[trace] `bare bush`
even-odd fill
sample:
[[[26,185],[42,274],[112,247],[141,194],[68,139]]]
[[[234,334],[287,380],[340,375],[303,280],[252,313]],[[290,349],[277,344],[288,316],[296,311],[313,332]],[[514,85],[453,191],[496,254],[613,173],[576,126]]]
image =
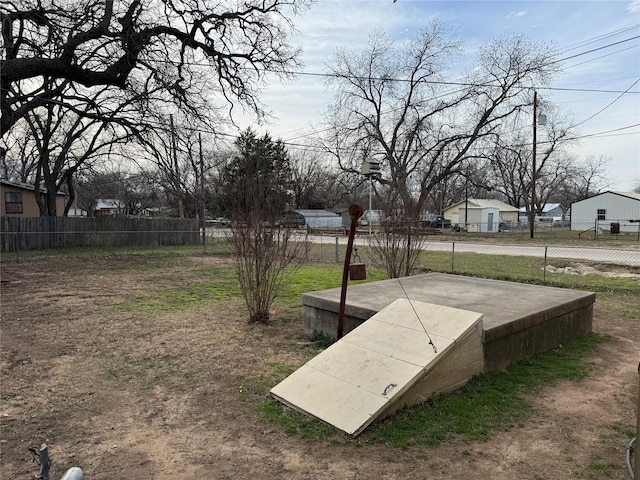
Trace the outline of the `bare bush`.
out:
[[[371,240],[371,253],[373,260],[385,269],[389,278],[397,278],[410,275],[415,271],[426,242],[426,233],[417,220],[408,219],[402,210],[397,208],[401,201],[397,198],[386,203],[384,210],[385,217],[381,222],[380,230],[374,234]]]
[[[235,143],[239,153],[223,169],[219,203],[223,211],[231,218],[231,243],[234,249],[240,286],[249,312],[249,322],[269,323],[271,305],[282,287],[287,269],[296,258],[302,243],[293,241],[293,231],[280,224],[279,220],[289,201],[287,188],[291,181],[289,157],[281,141],[272,141],[268,134],[259,138],[252,130],[246,130]]]
[[[262,219],[259,212],[253,212],[252,218],[247,222],[237,221],[232,223],[230,239],[235,252],[237,271],[241,289],[246,305],[249,311],[249,323],[268,323],[272,320],[271,307],[275,298],[280,291],[285,282],[287,273],[294,271],[286,268],[295,265],[299,250],[303,244],[293,240],[294,232],[288,228],[274,228]]]

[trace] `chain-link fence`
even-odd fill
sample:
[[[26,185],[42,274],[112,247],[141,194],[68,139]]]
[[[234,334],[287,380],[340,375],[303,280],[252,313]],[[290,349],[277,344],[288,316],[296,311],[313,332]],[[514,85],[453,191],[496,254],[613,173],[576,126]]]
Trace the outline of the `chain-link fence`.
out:
[[[520,272],[528,272],[525,278],[538,283],[546,283],[548,274],[565,273],[583,274],[588,273],[608,275],[613,272],[637,274],[640,267],[640,250],[634,242],[627,248],[609,247],[599,241],[599,247],[532,244],[524,244],[495,242],[500,238],[493,238],[492,242],[470,241],[465,237],[444,239],[438,236],[419,237],[417,244],[423,252],[418,267],[420,271],[435,271],[509,279],[511,271],[517,267]],[[149,253],[161,252],[166,248],[183,247],[187,252],[210,254],[229,254],[233,252],[229,240],[230,230],[223,228],[207,228],[204,237],[201,230],[180,230],[112,231],[0,232],[3,256],[12,255],[16,257],[48,248],[75,248],[98,252],[113,248]],[[346,254],[347,238],[342,231],[331,234],[314,234],[297,231],[294,238],[304,245],[298,250],[302,261],[308,263],[343,264]],[[384,270],[384,265],[377,264],[371,249],[376,247],[370,242],[370,237],[363,232],[354,239],[354,254],[371,268]],[[44,237],[50,237],[45,243]]]
[[[512,277],[511,273],[517,269],[521,279],[523,271],[528,272],[524,278],[538,283],[547,283],[548,274],[563,273],[583,275],[588,274],[612,276],[637,275],[640,270],[640,249],[578,246],[543,245],[526,245],[436,240],[438,241],[425,241],[419,246],[423,251],[419,265],[421,271],[436,271],[507,279]],[[300,241],[305,241],[305,262],[343,263],[346,252],[347,238],[341,235],[308,235],[300,235]],[[376,264],[371,249],[376,247],[369,243],[369,238],[364,235],[354,239],[354,250],[362,260],[373,268],[383,269],[384,265]]]

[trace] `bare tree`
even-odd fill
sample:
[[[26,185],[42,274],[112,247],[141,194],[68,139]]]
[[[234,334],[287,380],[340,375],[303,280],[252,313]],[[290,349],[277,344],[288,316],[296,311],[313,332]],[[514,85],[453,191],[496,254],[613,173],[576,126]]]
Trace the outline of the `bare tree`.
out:
[[[167,118],[159,119],[159,125],[150,136],[147,145],[151,160],[157,168],[157,178],[164,191],[175,206],[180,218],[185,218],[187,209],[187,203],[191,203],[190,213],[194,213],[198,211],[194,202],[195,198],[202,189],[202,182],[201,175],[204,168],[201,155],[201,145],[197,131],[187,126],[184,117],[178,116],[175,120],[172,114]]]
[[[380,196],[386,199],[382,209],[384,218],[378,231],[371,238],[371,253],[374,261],[386,270],[388,278],[397,278],[411,275],[417,269],[420,258],[426,242],[425,232],[421,227],[420,222],[414,219],[409,219],[403,214],[402,203],[399,197],[390,192]]]
[[[290,154],[292,179],[291,187],[292,195],[292,208],[333,208],[340,205],[349,205],[355,203],[362,203],[366,196],[364,185],[366,180],[360,175],[345,172],[327,160],[326,155],[311,145],[301,150],[295,150]]]
[[[71,0],[61,3],[51,0],[7,0],[2,2],[2,59],[0,63],[0,135],[4,135],[18,121],[34,110],[50,103],[66,102],[60,95],[70,86],[105,87],[132,92],[139,98],[149,98],[144,92],[154,92],[154,101],[170,101],[200,117],[205,116],[213,93],[226,98],[230,111],[236,101],[263,117],[264,112],[257,98],[257,91],[267,71],[285,78],[298,67],[298,50],[288,44],[292,26],[288,15],[295,13],[306,1],[283,0],[252,0],[236,3],[195,0],[174,1],[164,0]],[[48,88],[47,81],[54,81],[55,88]]]
[[[288,155],[281,141],[274,142],[268,135],[259,138],[252,130],[246,130],[236,141],[237,153],[225,168],[222,176],[221,207],[232,219],[231,242],[235,250],[236,264],[241,288],[249,313],[249,322],[269,323],[271,307],[285,280],[287,269],[295,260],[301,243],[294,241],[292,229],[276,227],[276,222],[290,202],[289,191],[291,180]]]
[[[32,183],[38,163],[38,155],[35,149],[35,144],[32,132],[25,123],[14,129],[0,140],[0,177],[12,181],[24,183]]]
[[[33,141],[35,171],[32,179],[41,216],[57,216],[55,193],[66,188],[69,196],[65,209],[66,214],[76,198],[74,177],[78,170],[104,158],[117,151],[119,147],[137,139],[140,127],[138,122],[139,112],[126,99],[118,98],[103,87],[85,95],[86,103],[79,103],[72,109],[60,103],[49,103],[40,109],[28,112],[23,119],[31,134],[29,138]],[[70,106],[78,96],[78,91],[72,86],[68,86],[67,90],[60,94]],[[49,194],[44,196],[39,193],[42,184]],[[49,83],[48,90],[57,89],[53,83]]]
[[[338,50],[328,65],[332,83],[339,87],[336,99],[326,116],[331,131],[324,139],[324,146],[333,153],[344,169],[357,173],[363,155],[372,155],[381,161],[384,173],[378,181],[390,187],[400,197],[405,215],[411,218],[419,218],[433,189],[444,179],[459,171],[462,163],[478,156],[474,149],[478,141],[493,135],[505,120],[531,103],[530,97],[523,88],[547,82],[556,69],[551,49],[518,36],[500,38],[479,51],[477,65],[456,88],[446,85],[445,73],[459,53],[460,42],[448,35],[440,23],[435,22],[423,29],[417,39],[398,46],[381,33],[371,35],[367,50],[360,54],[344,49]]]
[[[93,216],[99,199],[114,199],[121,205],[128,215],[139,215],[143,213],[144,209],[158,206],[160,201],[156,184],[152,174],[142,170],[134,172],[115,169],[111,170],[89,170],[85,169],[77,176],[77,190],[78,206],[87,212],[87,216]]]
[[[564,207],[563,210],[567,211],[571,204],[602,192],[610,183],[606,173],[608,164],[610,159],[603,155],[598,157],[594,156],[589,156],[583,159],[576,159],[570,158],[568,163],[566,176],[560,184],[549,195],[550,201],[558,202]]]
[[[519,208],[526,207],[527,216],[531,214],[531,193],[533,173],[532,119],[532,112],[524,110],[511,116],[511,121],[495,131],[495,135],[479,144],[481,153],[478,157],[476,172],[476,178],[485,171],[484,183],[504,199],[511,205]],[[566,154],[566,147],[572,144],[576,132],[562,112],[553,104],[546,102],[539,108],[545,112],[546,124],[538,127],[539,139],[537,143],[535,182],[536,186],[536,197],[535,214],[541,214],[543,207],[564,182],[568,180],[575,171],[572,158]]]

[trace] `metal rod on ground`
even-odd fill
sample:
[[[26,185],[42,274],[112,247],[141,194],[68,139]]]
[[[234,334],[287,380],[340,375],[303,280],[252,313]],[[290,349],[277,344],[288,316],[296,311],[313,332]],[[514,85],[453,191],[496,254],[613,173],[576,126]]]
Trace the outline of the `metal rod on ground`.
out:
[[[544,259],[543,278],[543,283],[546,283],[546,277],[547,259],[548,248],[549,247],[545,246],[544,255]]]
[[[39,449],[36,449],[38,455],[40,466],[40,473],[35,477],[39,480],[49,480],[49,472],[51,464],[49,459],[48,452],[48,447],[46,444],[42,444]]]
[[[343,336],[344,326],[344,320],[346,304],[346,298],[349,270],[349,266],[358,219],[363,215],[363,208],[359,205],[350,205],[349,211],[351,222],[344,263],[340,302],[337,335],[337,339],[339,339]]]

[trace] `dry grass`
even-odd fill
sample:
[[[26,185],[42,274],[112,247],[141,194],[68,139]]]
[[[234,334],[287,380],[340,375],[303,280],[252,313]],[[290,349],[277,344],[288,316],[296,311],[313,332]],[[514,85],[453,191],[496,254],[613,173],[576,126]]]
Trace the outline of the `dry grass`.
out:
[[[331,441],[308,441],[262,419],[252,406],[264,399],[269,385],[317,352],[300,331],[301,310],[292,297],[285,295],[278,302],[272,326],[248,325],[246,311],[239,296],[230,257],[220,256],[154,254],[150,255],[74,256],[51,257],[2,262],[2,333],[0,351],[2,379],[1,478],[29,478],[38,470],[30,461],[26,447],[48,442],[54,465],[51,478],[58,478],[67,466],[81,465],[90,479],[173,478],[286,478],[295,479],[398,478],[463,479],[473,470],[476,478],[589,478],[594,457],[612,465],[610,478],[624,478],[623,434],[612,432],[611,425],[633,425],[637,380],[635,356],[640,348],[639,325],[597,306],[596,330],[613,336],[613,341],[602,347],[592,361],[594,373],[584,382],[559,384],[532,396],[534,419],[512,431],[496,433],[486,442],[445,444],[434,450],[400,451],[388,445],[372,445],[334,435]]]

